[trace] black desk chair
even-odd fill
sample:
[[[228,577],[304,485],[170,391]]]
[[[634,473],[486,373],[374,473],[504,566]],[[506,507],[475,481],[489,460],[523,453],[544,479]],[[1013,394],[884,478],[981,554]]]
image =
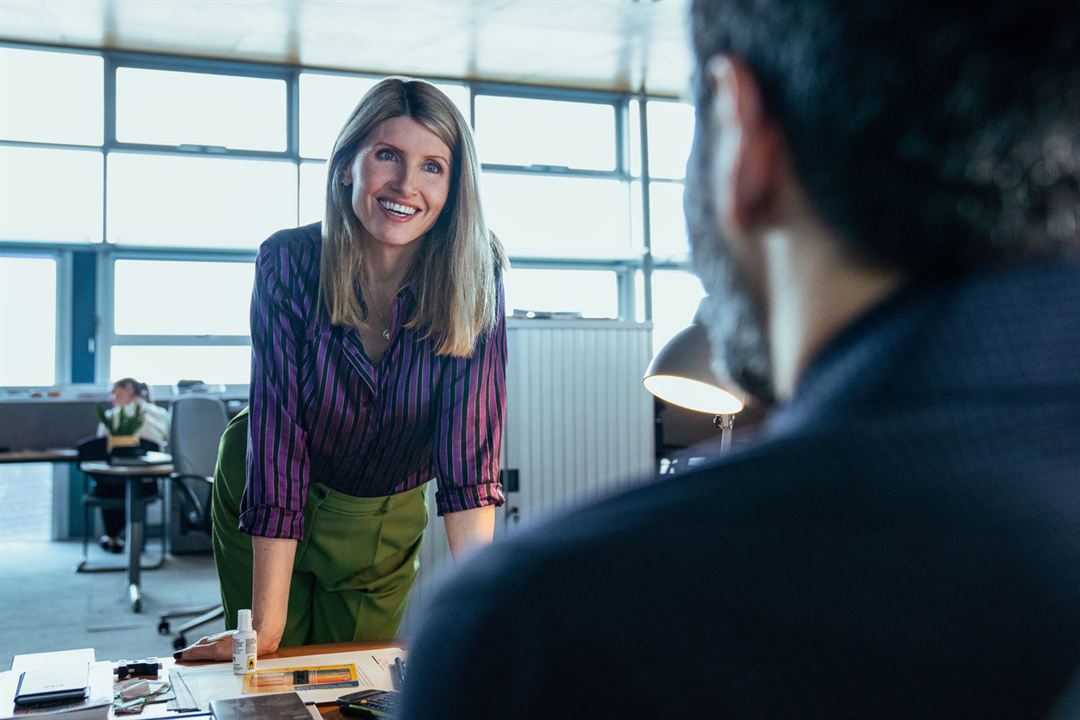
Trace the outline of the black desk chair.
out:
[[[175,472],[169,479],[168,503],[177,505],[180,511],[171,517],[179,518],[178,531],[181,535],[192,532],[205,533],[209,538],[212,521],[209,490],[212,485],[219,443],[228,421],[225,405],[220,399],[204,397],[181,397],[173,402],[170,446]],[[158,632],[167,636],[171,630],[171,619],[197,616],[177,628],[173,643],[174,648],[181,649],[187,645],[186,634],[197,627],[223,617],[223,609],[219,602],[203,606],[174,609],[161,613]]]
[[[89,566],[88,548],[95,526],[93,514],[95,507],[107,511],[125,511],[124,480],[106,477],[99,477],[83,472],[82,505],[82,557],[75,572],[98,572],[123,571],[127,565],[115,565]],[[107,437],[85,439],[77,445],[79,463],[91,461],[107,461],[109,457]],[[145,480],[137,500],[145,505],[162,499],[157,480]],[[124,448],[128,452],[161,451],[160,445],[142,438],[136,448]],[[166,555],[167,531],[163,528],[161,534],[161,559]],[[102,492],[107,486],[112,489]],[[91,480],[96,484],[91,486]]]

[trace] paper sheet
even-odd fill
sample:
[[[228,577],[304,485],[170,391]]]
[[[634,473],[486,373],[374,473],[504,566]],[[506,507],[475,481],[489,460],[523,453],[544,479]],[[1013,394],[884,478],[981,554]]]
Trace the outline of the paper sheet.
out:
[[[317,690],[305,690],[298,693],[305,703],[328,703],[345,693],[371,688],[386,690],[393,690],[389,669],[396,657],[404,657],[402,648],[391,647],[363,651],[339,653],[272,659],[258,659],[258,670],[281,669],[298,666],[334,665],[352,663],[356,665],[359,681],[358,687],[345,690],[337,688]],[[243,694],[243,676],[233,674],[231,664],[222,663],[193,667],[173,667],[172,672],[179,672],[201,708],[208,709],[211,700],[238,697]]]
[[[315,689],[338,689],[344,692],[346,688],[356,688],[359,681],[355,664],[326,665],[322,666],[307,665],[298,662],[297,665],[282,669],[270,668],[261,668],[243,675],[243,691],[248,694],[253,693],[279,693],[293,690],[298,692]],[[307,679],[299,685],[295,684],[296,672],[303,672]]]
[[[96,661],[95,652],[91,647],[82,649],[37,653],[19,654],[14,656],[11,665],[11,671],[21,672],[34,669],[47,669],[63,665],[90,665]]]
[[[78,709],[65,706],[51,710],[42,709],[34,713],[38,717],[48,717],[54,714],[57,718],[79,716],[81,712],[90,717],[105,717],[112,702],[112,675],[111,664],[107,662],[94,662],[89,667],[89,679],[90,693],[88,699],[83,703],[78,704]],[[19,717],[15,714],[14,699],[20,676],[24,670],[13,670],[0,673],[0,719],[6,720]],[[22,718],[27,716],[21,713]]]

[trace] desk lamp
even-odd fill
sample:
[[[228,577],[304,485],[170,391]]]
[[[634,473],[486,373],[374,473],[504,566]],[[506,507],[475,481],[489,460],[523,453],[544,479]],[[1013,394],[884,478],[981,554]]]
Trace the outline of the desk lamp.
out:
[[[643,377],[643,385],[652,394],[665,402],[688,409],[712,414],[714,424],[721,432],[721,454],[730,446],[734,415],[744,408],[743,394],[732,383],[723,381],[715,375],[711,367],[711,350],[706,327],[699,320],[701,315],[700,307],[693,323],[672,337],[654,357]]]

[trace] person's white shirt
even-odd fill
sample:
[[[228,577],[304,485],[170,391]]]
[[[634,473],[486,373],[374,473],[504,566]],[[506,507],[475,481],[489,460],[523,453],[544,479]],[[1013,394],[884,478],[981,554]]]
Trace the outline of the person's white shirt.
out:
[[[134,415],[137,406],[142,408],[143,416],[143,423],[136,432],[134,436],[156,443],[164,449],[169,437],[171,418],[169,411],[141,398],[138,398],[132,402],[122,406],[115,406],[106,410],[106,416],[111,420],[117,415],[122,407],[126,416]],[[102,436],[110,434],[104,424],[98,423],[97,436]]]

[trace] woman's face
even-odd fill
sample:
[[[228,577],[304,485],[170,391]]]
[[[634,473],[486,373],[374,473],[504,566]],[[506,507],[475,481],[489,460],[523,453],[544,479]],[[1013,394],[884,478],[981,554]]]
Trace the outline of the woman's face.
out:
[[[112,390],[112,401],[114,406],[119,406],[126,405],[134,401],[136,397],[134,390],[129,386],[121,384],[115,384]]]
[[[396,117],[381,122],[369,134],[346,173],[345,180],[352,188],[352,207],[358,219],[376,242],[397,246],[407,246],[428,231],[435,223],[447,200],[450,185],[451,151],[439,137],[415,120],[408,117]]]

